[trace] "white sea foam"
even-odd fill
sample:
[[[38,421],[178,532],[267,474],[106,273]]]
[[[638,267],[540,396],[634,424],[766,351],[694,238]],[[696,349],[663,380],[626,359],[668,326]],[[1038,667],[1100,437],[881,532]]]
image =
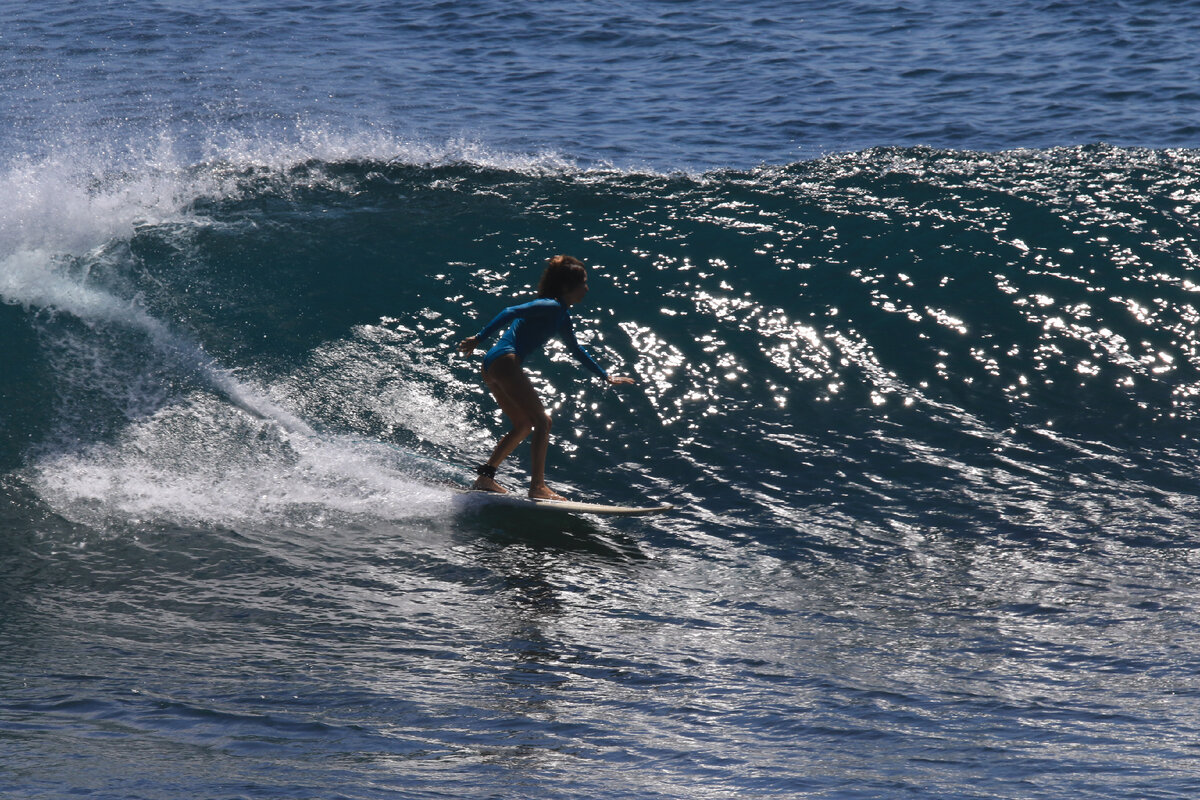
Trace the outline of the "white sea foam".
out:
[[[282,143],[254,137],[231,137],[207,150],[207,163],[197,166],[180,159],[168,140],[161,140],[139,161],[133,149],[74,157],[62,153],[0,166],[0,191],[8,200],[0,210],[0,301],[25,308],[43,335],[56,380],[89,396],[107,396],[128,418],[124,428],[103,441],[73,436],[73,427],[86,425],[87,407],[62,417],[54,451],[45,453],[29,470],[30,479],[48,505],[66,517],[94,523],[115,519],[230,525],[271,519],[312,522],[329,513],[401,518],[445,508],[446,490],[432,487],[421,465],[388,448],[319,436],[295,409],[286,377],[271,387],[218,363],[185,329],[154,315],[121,280],[125,248],[140,224],[201,223],[188,209],[200,197],[220,199],[237,193],[239,175],[247,170],[285,171],[300,163],[371,159],[431,162],[454,159],[472,149],[465,145],[440,149],[409,146],[385,136],[345,139],[312,132],[300,142]],[[436,400],[411,387],[390,387],[407,398],[397,428],[412,424],[420,397],[430,424],[447,416]],[[203,388],[181,396],[163,387],[180,371]],[[120,349],[130,340],[139,343],[134,357]],[[55,324],[68,318],[83,324],[70,326]]]
[[[450,491],[413,477],[385,447],[367,447],[353,441],[292,432],[270,422],[239,414],[210,395],[196,394],[184,402],[165,407],[150,418],[130,424],[115,441],[46,457],[30,471],[30,482],[49,505],[66,518],[101,529],[113,524],[134,523],[244,527],[262,524],[314,526],[361,516],[394,520],[443,514],[449,507]]]

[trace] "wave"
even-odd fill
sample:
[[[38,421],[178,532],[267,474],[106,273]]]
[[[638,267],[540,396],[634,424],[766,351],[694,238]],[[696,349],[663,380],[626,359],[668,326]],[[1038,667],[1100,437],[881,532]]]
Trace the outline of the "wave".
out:
[[[812,502],[846,506],[851,516],[922,505],[991,526],[1040,525],[1077,479],[1110,499],[1123,493],[1156,504],[1189,488],[1200,380],[1197,347],[1197,152],[1094,147],[991,153],[882,149],[757,170],[662,174],[573,165],[557,158],[472,160],[470,151],[419,158],[382,139],[368,147],[286,149],[259,159],[244,142],[203,163],[175,166],[168,155],[140,168],[70,170],[63,161],[9,168],[4,180],[24,202],[0,222],[0,318],[17,382],[6,395],[5,467],[24,466],[58,507],[102,503],[136,517],[138,504],[111,481],[147,486],[161,469],[179,486],[211,485],[222,464],[238,463],[297,488],[313,473],[302,456],[327,434],[397,444],[433,463],[469,463],[485,450],[498,423],[469,363],[452,358],[452,342],[530,288],[545,256],[570,251],[591,264],[594,288],[578,324],[599,360],[640,378],[637,392],[618,394],[588,384],[556,349],[535,366],[557,412],[563,477],[594,475],[591,492],[671,493],[723,518],[752,499],[754,523],[795,530]],[[353,507],[343,490],[375,497],[371,481],[323,476],[326,506]],[[191,448],[190,466],[180,466],[180,442],[215,440],[221,448]],[[146,502],[141,510],[192,507],[177,495]],[[262,485],[247,480],[244,514],[253,517]],[[393,478],[412,481],[413,464],[390,463]]]

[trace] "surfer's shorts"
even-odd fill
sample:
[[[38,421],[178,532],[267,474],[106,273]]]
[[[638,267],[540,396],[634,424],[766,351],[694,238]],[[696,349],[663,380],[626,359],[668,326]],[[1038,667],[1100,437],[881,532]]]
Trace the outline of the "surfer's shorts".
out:
[[[515,348],[506,341],[501,340],[487,352],[483,360],[482,369],[483,373],[486,374],[494,362],[502,356],[510,354],[517,355]]]

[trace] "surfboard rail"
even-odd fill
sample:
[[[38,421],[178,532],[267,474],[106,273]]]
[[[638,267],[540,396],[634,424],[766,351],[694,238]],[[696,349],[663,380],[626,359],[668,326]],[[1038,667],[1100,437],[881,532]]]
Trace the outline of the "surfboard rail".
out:
[[[645,516],[663,513],[674,509],[674,504],[664,503],[648,506],[629,506],[566,500],[562,501],[537,499],[511,493],[507,494],[464,488],[462,492],[487,504],[541,511],[550,511],[564,513],[580,513],[604,516]]]

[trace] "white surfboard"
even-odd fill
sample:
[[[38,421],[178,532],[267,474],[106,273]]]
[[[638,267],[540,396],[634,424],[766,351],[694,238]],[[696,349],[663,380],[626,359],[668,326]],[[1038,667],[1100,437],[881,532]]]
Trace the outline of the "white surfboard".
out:
[[[481,490],[461,490],[473,498],[479,498],[484,504],[519,508],[531,510],[565,513],[581,513],[611,516],[643,516],[663,513],[674,508],[673,504],[663,504],[641,507],[573,501],[562,501],[535,499],[513,493],[503,494]]]

